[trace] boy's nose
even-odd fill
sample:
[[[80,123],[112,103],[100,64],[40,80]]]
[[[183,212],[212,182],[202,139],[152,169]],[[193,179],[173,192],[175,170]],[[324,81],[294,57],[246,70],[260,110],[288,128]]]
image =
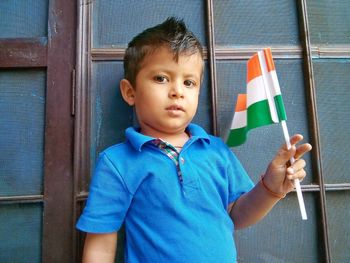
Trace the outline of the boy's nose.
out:
[[[183,89],[184,89],[183,84],[179,82],[180,83],[175,83],[173,84],[169,93],[170,97],[173,98],[180,98],[184,96]]]

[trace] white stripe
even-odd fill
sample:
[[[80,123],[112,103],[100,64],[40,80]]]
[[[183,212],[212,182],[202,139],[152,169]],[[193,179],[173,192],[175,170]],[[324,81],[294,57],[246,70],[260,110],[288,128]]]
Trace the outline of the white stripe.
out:
[[[275,124],[279,122],[277,111],[273,96],[271,93],[274,89],[271,77],[269,75],[265,59],[264,53],[262,51],[258,51],[258,56],[262,73],[263,82],[264,86],[263,86],[267,97],[270,111],[271,118]]]
[[[247,111],[245,110],[243,111],[235,112],[231,127],[231,129],[236,129],[244,127],[248,126],[247,125]]]
[[[281,92],[278,79],[277,76],[277,74],[275,70],[271,71],[270,71],[268,75],[269,75],[268,79],[269,83],[269,86],[271,83],[271,87],[273,87],[273,89],[271,91],[271,95],[272,93],[273,97],[277,95],[281,95]]]
[[[247,85],[247,107],[255,103],[263,100],[267,100],[266,94],[264,89],[262,75],[251,80]],[[272,71],[268,74],[269,76],[267,79],[268,85],[273,85],[274,88],[275,89],[271,90],[271,94],[274,98],[277,95],[281,95],[281,92],[277,77],[276,71]]]
[[[251,80],[247,85],[247,108],[251,105],[255,103],[263,100],[267,100],[266,94],[264,89],[264,85],[262,75]]]

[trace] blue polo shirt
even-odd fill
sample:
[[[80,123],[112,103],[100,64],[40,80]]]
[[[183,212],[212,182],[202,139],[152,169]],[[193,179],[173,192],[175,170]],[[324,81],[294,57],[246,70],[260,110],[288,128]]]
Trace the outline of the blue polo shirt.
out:
[[[77,224],[77,228],[83,231],[91,233],[107,233],[118,231],[125,222],[126,239],[125,248],[125,262],[136,263],[171,263],[184,262],[189,263],[202,262],[209,263],[213,262],[228,263],[236,262],[236,252],[233,235],[234,225],[227,212],[227,206],[253,187],[253,184],[240,163],[231,151],[220,138],[209,135],[200,127],[194,124],[190,124],[187,129],[191,136],[184,146],[178,157],[178,165],[153,143],[154,138],[140,134],[135,128],[126,129],[126,141],[111,147],[101,153],[90,186],[90,191],[86,206]],[[180,168],[182,177],[180,181],[177,173]]]

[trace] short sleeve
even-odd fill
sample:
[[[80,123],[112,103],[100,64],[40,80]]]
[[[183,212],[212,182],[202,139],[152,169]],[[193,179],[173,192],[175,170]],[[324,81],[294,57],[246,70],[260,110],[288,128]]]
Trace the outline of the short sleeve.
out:
[[[236,201],[239,197],[245,193],[250,191],[254,186],[253,182],[250,178],[240,162],[231,150],[229,150],[229,160],[227,169],[227,173],[229,180],[229,203]]]
[[[102,153],[98,161],[90,186],[89,196],[85,207],[82,214],[79,219],[76,226],[81,231],[92,233],[109,233],[117,231],[123,222],[127,211],[130,205],[132,199],[132,195],[128,190],[121,175],[119,173],[106,154]]]

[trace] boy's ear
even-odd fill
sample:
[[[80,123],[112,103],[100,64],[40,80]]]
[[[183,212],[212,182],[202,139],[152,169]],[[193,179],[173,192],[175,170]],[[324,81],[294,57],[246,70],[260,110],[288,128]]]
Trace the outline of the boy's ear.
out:
[[[121,94],[125,102],[129,104],[131,106],[133,106],[135,103],[134,99],[135,99],[134,93],[134,89],[131,83],[126,79],[122,79],[120,82],[120,88]]]

